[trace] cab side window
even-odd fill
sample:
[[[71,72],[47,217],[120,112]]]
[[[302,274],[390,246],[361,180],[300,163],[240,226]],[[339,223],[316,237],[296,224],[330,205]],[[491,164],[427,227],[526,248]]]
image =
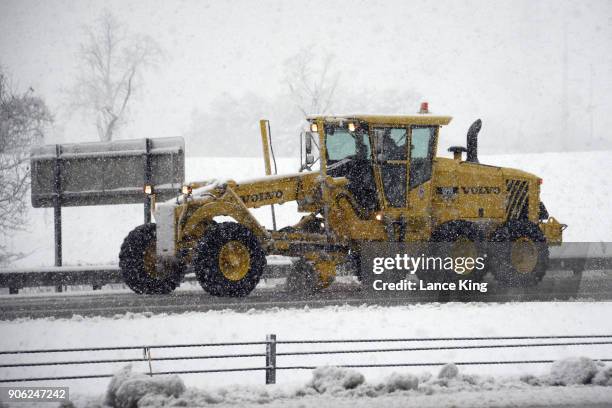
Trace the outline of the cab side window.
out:
[[[410,153],[410,178],[409,183],[411,189],[422,184],[431,179],[432,167],[432,162],[434,151],[436,127],[413,127],[412,131]]]
[[[380,153],[380,159],[384,161],[397,160],[406,160],[407,151],[406,147],[407,139],[407,129],[403,128],[379,128],[374,130],[375,136]]]
[[[356,133],[351,133],[344,129],[336,129],[332,134],[328,134],[326,138],[326,149],[328,161],[333,162],[339,161],[347,158],[351,158],[359,160],[370,160],[370,147],[368,135],[360,132]]]

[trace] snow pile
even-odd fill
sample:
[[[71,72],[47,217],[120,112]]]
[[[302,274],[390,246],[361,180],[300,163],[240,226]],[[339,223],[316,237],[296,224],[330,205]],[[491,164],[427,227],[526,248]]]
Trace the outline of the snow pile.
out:
[[[459,373],[458,367],[454,364],[450,363],[451,364],[447,364],[442,367],[438,374],[438,378],[443,379],[452,379],[457,377]]]
[[[499,388],[503,388],[515,382],[513,379],[498,382],[491,376],[472,374],[464,374],[460,373],[459,368],[454,364],[450,363],[445,365],[439,370],[438,374],[435,378],[430,376],[424,379],[419,386],[418,391],[427,395],[443,393],[452,393],[462,391],[474,391],[491,390]]]
[[[573,357],[557,361],[552,364],[550,374],[550,381],[551,385],[566,385],[589,384],[598,371],[598,365],[591,359],[584,357]]]
[[[184,383],[179,377],[175,375],[164,377],[150,377],[143,374],[139,374],[133,373],[131,365],[128,365],[116,373],[109,384],[105,399],[105,404],[114,408],[134,408],[149,405],[156,405],[160,401],[164,401],[170,398],[176,399],[184,393],[185,389]]]
[[[604,386],[612,386],[612,366],[606,367],[602,367],[600,366],[597,373],[593,378],[591,382],[592,384]]]
[[[574,357],[557,361],[552,366],[549,374],[539,377],[531,375],[523,376],[518,379],[512,377],[495,379],[493,376],[473,374],[463,374],[455,364],[450,363],[443,366],[435,377],[428,373],[422,373],[421,378],[409,373],[393,373],[380,383],[371,384],[366,382],[364,376],[354,370],[335,367],[322,367],[313,371],[313,376],[305,389],[295,395],[300,396],[312,394],[308,389],[313,389],[319,394],[329,394],[340,397],[379,397],[398,392],[413,395],[426,395],[449,394],[464,392],[477,392],[530,387],[573,385],[612,385],[612,367],[605,367],[602,363],[583,357]]]
[[[520,380],[527,384],[535,386],[542,386],[546,385],[557,386],[584,385],[589,385],[612,386],[612,366],[606,366],[602,361],[596,361],[586,357],[571,357],[556,361],[552,364],[549,375],[538,377],[531,375],[527,375],[521,376]]]
[[[548,384],[553,385],[570,385],[591,384],[605,386],[612,386],[612,366],[605,366],[605,364],[599,361],[594,361],[585,357],[574,357],[556,361],[551,367],[550,376],[546,379]]]
[[[319,393],[333,393],[342,390],[346,390],[353,389],[361,385],[365,382],[365,377],[360,373],[354,370],[330,366],[325,367],[320,367],[314,370],[312,380],[309,382],[308,387],[312,388]]]
[[[399,373],[393,372],[385,381],[385,383],[387,392],[392,393],[396,391],[400,391],[417,390],[419,382],[419,378],[411,374],[405,373]]]

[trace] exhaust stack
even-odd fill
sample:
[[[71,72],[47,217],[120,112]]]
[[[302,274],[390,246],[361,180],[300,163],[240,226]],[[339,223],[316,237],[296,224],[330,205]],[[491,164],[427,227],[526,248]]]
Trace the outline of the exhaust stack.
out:
[[[478,134],[481,129],[482,123],[481,119],[478,119],[471,125],[467,133],[467,154],[466,161],[475,163],[479,163],[477,155],[477,146]]]

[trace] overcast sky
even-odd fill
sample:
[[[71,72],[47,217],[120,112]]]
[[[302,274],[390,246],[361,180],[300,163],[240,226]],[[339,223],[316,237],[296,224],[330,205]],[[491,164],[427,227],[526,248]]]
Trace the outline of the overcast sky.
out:
[[[162,66],[146,74],[144,91],[134,103],[132,121],[120,136],[124,137],[146,137],[188,135],[195,112],[207,112],[214,99],[225,93],[238,98],[250,92],[271,100],[284,91],[283,62],[306,47],[335,54],[334,67],[340,74],[344,89],[361,90],[361,98],[391,90],[417,94],[429,102],[433,112],[455,116],[454,123],[445,130],[450,144],[463,141],[465,130],[474,119],[482,117],[484,124],[481,136],[483,150],[493,152],[535,150],[543,151],[612,149],[612,24],[612,1],[532,1],[324,1],[174,1],[0,0],[0,62],[13,78],[16,87],[24,89],[31,85],[56,114],[57,126],[49,141],[96,140],[95,126],[77,117],[64,115],[65,96],[62,90],[71,86],[76,67],[75,57],[85,25],[92,25],[105,7],[112,12],[134,32],[150,34],[167,52]],[[223,143],[222,135],[209,135],[204,142]],[[418,107],[411,104],[400,113],[414,113]],[[341,106],[351,108],[351,101],[342,101]]]

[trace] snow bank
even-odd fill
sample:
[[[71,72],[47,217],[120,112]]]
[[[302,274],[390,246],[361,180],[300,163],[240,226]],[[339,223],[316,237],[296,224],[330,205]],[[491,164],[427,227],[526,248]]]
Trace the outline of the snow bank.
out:
[[[551,367],[551,371],[550,375],[547,379],[551,385],[570,385],[591,384],[605,386],[612,386],[612,366],[607,366],[601,362],[592,360],[585,357],[574,357],[560,360],[555,362]]]
[[[122,368],[115,373],[110,382],[107,388],[105,399],[105,404],[111,406],[115,406],[116,402],[115,398],[118,390],[121,385],[132,375],[132,365],[127,365]]]
[[[450,363],[451,364],[447,364],[442,367],[438,374],[438,378],[452,379],[457,377],[459,373],[458,367],[454,364]]]
[[[436,377],[430,373],[423,373],[420,378],[410,373],[394,372],[380,383],[367,383],[363,374],[355,370],[331,366],[320,367],[312,371],[312,378],[305,386],[293,392],[291,387],[269,386],[233,386],[214,389],[186,389],[179,377],[154,378],[132,373],[131,366],[126,366],[115,375],[109,384],[104,404],[114,408],[135,408],[175,406],[262,406],[294,407],[349,406],[356,407],[435,406],[439,407],[454,406],[484,407],[511,397],[513,406],[533,406],[536,396],[540,405],[566,403],[571,395],[574,403],[586,402],[607,403],[612,402],[612,394],[610,388],[595,385],[612,385],[612,366],[607,367],[586,357],[562,359],[553,364],[550,374],[539,377],[531,375],[519,378],[482,376],[475,374],[464,374],[452,363],[442,367]],[[101,406],[91,400],[85,403],[76,405],[90,408]],[[571,385],[567,392],[561,385]],[[515,395],[522,395],[518,401]]]
[[[612,366],[607,367],[599,367],[597,374],[593,378],[591,382],[596,385],[607,386],[612,386]]]
[[[150,377],[143,374],[139,374],[133,373],[131,365],[128,365],[117,372],[110,382],[107,391],[105,398],[105,404],[115,408],[134,408],[149,405],[153,402],[158,405],[157,402],[166,400],[169,398],[178,398],[185,390],[185,386],[183,382],[179,377],[175,375],[164,377]],[[141,401],[147,403],[141,405]]]
[[[551,385],[564,385],[589,384],[598,371],[598,365],[592,360],[585,357],[573,357],[557,361],[551,365],[550,379]]]
[[[360,373],[354,370],[343,368],[327,366],[329,367],[320,367],[313,371],[313,377],[308,386],[320,393],[333,392],[341,390],[353,389],[364,383],[365,377]]]
[[[419,382],[419,378],[411,374],[405,373],[397,373],[393,372],[385,381],[386,385],[386,390],[390,393],[397,391],[417,390]]]

